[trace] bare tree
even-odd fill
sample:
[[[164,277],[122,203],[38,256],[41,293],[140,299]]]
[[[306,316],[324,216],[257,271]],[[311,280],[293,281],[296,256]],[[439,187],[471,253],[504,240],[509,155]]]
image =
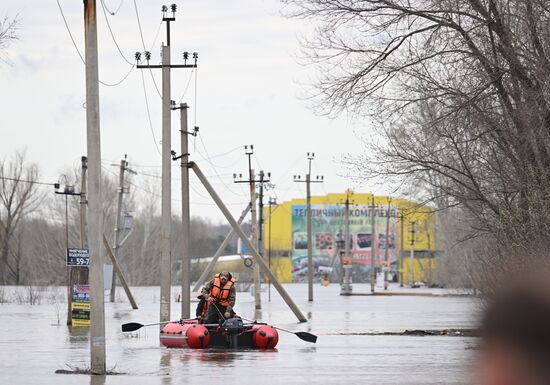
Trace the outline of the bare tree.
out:
[[[6,57],[5,52],[11,43],[18,38],[16,33],[18,20],[15,18],[11,19],[5,16],[3,20],[0,20],[0,61],[6,62]]]
[[[313,92],[319,111],[335,114],[345,110],[370,117],[379,136],[366,138],[368,149],[365,155],[347,159],[347,164],[364,177],[381,177],[385,180],[405,180],[422,188],[424,193],[436,203],[462,210],[465,231],[459,241],[484,237],[484,242],[473,241],[480,249],[492,244],[488,258],[500,265],[508,266],[510,256],[522,255],[523,260],[544,256],[550,224],[550,95],[549,91],[550,77],[550,8],[547,1],[493,0],[283,0],[293,16],[308,19],[316,23],[315,36],[303,43],[307,58],[321,70]]]
[[[11,160],[4,159],[0,161],[0,262],[1,269],[0,278],[2,284],[11,283],[21,284],[21,235],[18,231],[22,231],[19,227],[24,217],[38,207],[42,197],[37,185],[38,169],[36,164],[26,164],[24,153],[17,152]]]

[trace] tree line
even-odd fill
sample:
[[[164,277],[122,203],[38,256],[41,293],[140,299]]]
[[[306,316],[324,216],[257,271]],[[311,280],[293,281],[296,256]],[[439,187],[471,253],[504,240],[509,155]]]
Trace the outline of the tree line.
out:
[[[488,291],[496,281],[509,274],[521,276],[523,268],[547,260],[550,219],[550,8],[547,0],[283,0],[291,17],[306,19],[316,29],[302,41],[305,61],[318,68],[318,78],[311,85],[311,96],[318,113],[335,115],[346,111],[367,124],[368,130],[362,137],[366,149],[363,155],[345,157],[343,161],[358,178],[393,183],[417,199],[429,201],[439,211],[439,222],[443,231],[442,245],[447,259],[443,264],[450,268],[449,274],[462,279],[462,285],[470,285]]]
[[[39,182],[40,172],[38,165],[27,162],[24,152],[17,152],[11,156],[0,160],[0,285],[66,285],[66,230],[68,230],[68,247],[80,247],[80,201],[78,196],[54,194],[54,184]],[[132,213],[133,229],[119,252],[119,262],[130,285],[158,285],[160,275],[159,267],[160,255],[159,235],[160,231],[160,200],[154,192],[155,186],[149,186],[150,193],[137,192],[134,187],[124,197],[123,211]],[[212,257],[230,230],[229,225],[215,223],[207,218],[191,217],[190,253],[193,258]],[[104,222],[104,232],[111,245],[113,245],[118,185],[116,176],[104,172],[102,178],[102,195]],[[182,221],[175,215],[172,220],[172,270],[179,271],[179,265]],[[80,185],[80,169],[65,172],[63,183],[74,186],[77,191]],[[230,242],[224,252],[228,254],[236,253],[236,242]],[[69,220],[65,223],[65,209]],[[178,274],[173,274],[175,284]]]

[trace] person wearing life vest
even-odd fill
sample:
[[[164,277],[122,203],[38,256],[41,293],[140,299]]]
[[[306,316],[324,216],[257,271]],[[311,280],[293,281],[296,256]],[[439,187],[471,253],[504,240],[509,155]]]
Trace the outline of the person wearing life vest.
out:
[[[230,318],[234,315],[233,308],[235,304],[236,296],[236,290],[234,284],[237,280],[228,272],[222,272],[215,275],[213,279],[206,284],[204,286],[201,291],[202,296],[206,299],[207,308],[203,319],[201,320],[205,323],[218,323],[220,319],[220,312],[224,319]]]

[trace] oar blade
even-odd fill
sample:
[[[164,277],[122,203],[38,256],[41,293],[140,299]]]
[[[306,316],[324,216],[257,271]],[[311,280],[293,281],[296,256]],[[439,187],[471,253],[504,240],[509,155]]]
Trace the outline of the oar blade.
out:
[[[131,332],[139,329],[145,325],[138,323],[131,322],[133,323],[127,323],[122,325],[122,332]]]
[[[316,343],[317,339],[317,336],[310,333],[304,332],[295,332],[294,334],[303,340],[312,343]]]

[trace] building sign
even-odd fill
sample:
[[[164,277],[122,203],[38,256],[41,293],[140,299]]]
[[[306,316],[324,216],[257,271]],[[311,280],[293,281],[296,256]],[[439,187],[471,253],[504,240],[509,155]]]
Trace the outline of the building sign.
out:
[[[389,262],[397,259],[398,239],[398,210],[396,206],[380,205],[374,205],[374,233],[372,226],[372,205],[353,205],[349,210],[349,236],[350,256],[345,256],[345,205],[326,204],[328,205],[312,205],[312,237],[314,274],[318,280],[329,274],[343,263],[351,262],[356,265],[354,277],[363,276],[368,277],[373,243],[374,243],[376,265],[383,260],[387,249]],[[293,282],[307,281],[307,205],[292,205],[292,246]]]
[[[80,267],[89,267],[89,249],[73,248],[67,248],[67,266]]]
[[[73,296],[73,300],[71,303],[71,322],[72,326],[79,327],[79,326],[88,327],[90,326],[90,289],[89,285],[74,285]]]

